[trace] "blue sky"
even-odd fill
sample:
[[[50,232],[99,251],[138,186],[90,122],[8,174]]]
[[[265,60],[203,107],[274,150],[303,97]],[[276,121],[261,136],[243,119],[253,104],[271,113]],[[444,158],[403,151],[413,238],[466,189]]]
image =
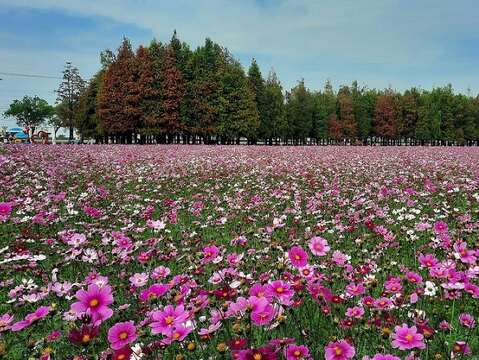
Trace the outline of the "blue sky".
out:
[[[308,87],[315,89],[322,88],[326,79],[330,79],[335,87],[356,80],[361,84],[379,88],[391,86],[399,90],[415,86],[427,89],[451,83],[457,91],[466,92],[468,88],[475,96],[479,90],[479,3],[474,0],[260,0],[88,0],[78,1],[56,0],[0,0],[0,72],[9,72],[60,76],[65,62],[71,60],[85,78],[89,78],[99,67],[99,52],[104,48],[116,49],[124,35],[129,37],[134,45],[147,44],[153,37],[166,42],[175,28],[180,38],[195,48],[208,37],[225,46],[247,67],[254,56],[265,75],[272,67],[276,70],[285,88],[293,87],[298,79],[304,78]],[[24,95],[38,95],[53,103],[59,80],[11,77],[0,73],[0,112],[5,111],[11,101]],[[0,117],[0,125],[14,123]]]

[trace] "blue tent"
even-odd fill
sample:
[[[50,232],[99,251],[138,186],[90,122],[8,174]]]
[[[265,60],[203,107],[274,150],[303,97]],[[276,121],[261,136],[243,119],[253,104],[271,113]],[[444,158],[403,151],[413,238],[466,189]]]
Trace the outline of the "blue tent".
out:
[[[22,132],[24,131],[20,132],[14,134],[15,138],[20,139],[28,139],[28,135],[24,133]]]

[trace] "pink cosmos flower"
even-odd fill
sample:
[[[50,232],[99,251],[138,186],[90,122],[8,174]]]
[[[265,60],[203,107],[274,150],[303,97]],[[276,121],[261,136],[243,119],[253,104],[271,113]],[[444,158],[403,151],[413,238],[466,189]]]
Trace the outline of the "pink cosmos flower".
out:
[[[186,312],[183,305],[176,306],[176,308],[171,305],[167,305],[163,311],[156,311],[152,313],[152,319],[154,320],[150,325],[152,330],[152,334],[158,334],[160,333],[166,336],[171,333],[174,328],[179,326],[186,322],[189,317],[187,310]]]
[[[326,346],[325,351],[325,360],[345,360],[353,358],[355,354],[355,348],[348,343],[346,340],[341,340],[336,342],[331,342]]]
[[[321,237],[317,236],[311,238],[309,243],[309,247],[312,253],[317,256],[325,256],[330,250],[327,240]]]
[[[362,317],[364,314],[364,310],[362,307],[358,306],[356,306],[348,308],[345,315],[348,317],[355,318],[362,318]]]
[[[274,349],[270,347],[264,347],[256,349],[241,350],[236,353],[234,357],[235,359],[240,360],[277,360],[277,356],[276,353]]]
[[[437,221],[434,225],[434,230],[436,234],[443,234],[448,232],[448,227],[447,223],[446,223],[442,221]]]
[[[475,265],[476,261],[475,251],[467,249],[467,243],[465,242],[456,242],[453,247],[455,251],[455,257],[461,260],[461,262],[468,264]]]
[[[138,288],[144,286],[148,281],[148,274],[146,273],[136,273],[130,277],[129,280],[130,282],[133,286]]]
[[[115,243],[119,248],[124,249],[128,249],[132,247],[134,245],[133,244],[129,237],[124,234],[120,232],[112,232],[112,235],[115,241]]]
[[[285,350],[285,354],[286,360],[304,360],[311,359],[311,356],[309,350],[306,346],[302,345],[298,346],[298,345],[293,344],[288,346]]]
[[[181,342],[182,341],[192,332],[192,328],[186,326],[180,325],[177,326],[171,329],[171,330],[167,335],[166,333],[167,338],[162,340],[165,344],[169,344],[175,341]]]
[[[249,291],[249,295],[259,297],[257,298],[265,297],[269,300],[271,300],[273,296],[273,295],[268,292],[268,286],[263,285],[258,283],[257,283],[253,285],[252,285]]]
[[[377,354],[370,360],[402,360],[398,357],[393,355],[387,354]]]
[[[405,323],[401,326],[395,326],[395,333],[392,334],[392,338],[393,340],[391,344],[393,348],[399,348],[400,350],[404,350],[416,348],[423,349],[426,347],[423,341],[423,335],[417,332],[416,326],[412,326],[410,329]]]
[[[349,256],[345,254],[338,250],[335,250],[333,253],[332,257],[332,261],[338,265],[343,265],[349,260]]]
[[[438,264],[439,261],[431,254],[425,254],[427,255],[420,254],[419,257],[419,261],[422,266],[426,267],[431,268],[437,264]]]
[[[10,216],[13,208],[12,203],[8,202],[0,202],[0,221],[6,221]]]
[[[347,294],[350,296],[354,296],[361,295],[365,292],[365,288],[363,284],[359,283],[360,284],[353,283],[351,283],[347,285],[345,289]]]
[[[171,270],[167,267],[163,266],[159,266],[154,269],[153,270],[151,274],[151,278],[155,280],[162,279],[168,276],[171,272]]]
[[[291,303],[291,299],[294,295],[294,291],[289,284],[281,280],[277,280],[272,282],[266,286],[267,297],[274,297],[278,299],[282,304],[287,305]]]
[[[101,210],[93,207],[87,206],[86,205],[83,209],[83,210],[85,213],[87,215],[93,218],[100,218],[103,214]]]
[[[15,332],[23,329],[29,326],[36,321],[41,319],[45,317],[49,314],[50,310],[50,306],[41,306],[34,312],[27,315],[24,320],[14,323],[11,327],[11,331]]]
[[[136,328],[133,321],[128,321],[126,322],[120,322],[115,324],[108,330],[108,334],[107,338],[111,345],[112,349],[118,350],[131,343],[135,341],[137,337],[136,332]]]
[[[109,318],[113,315],[113,311],[107,306],[113,303],[113,299],[111,287],[107,285],[101,288],[96,285],[93,283],[88,286],[87,291],[81,289],[76,292],[75,296],[79,301],[72,304],[70,309],[78,315],[85,314],[92,316],[92,322],[103,321]]]
[[[261,298],[251,297],[250,300],[250,305],[252,309],[251,319],[255,325],[259,326],[269,324],[273,319],[275,315],[275,310],[273,305],[265,298]]]
[[[206,264],[214,260],[218,257],[219,253],[219,248],[214,245],[210,246],[208,246],[203,249],[203,255],[202,264]]]
[[[86,237],[84,234],[74,233],[70,235],[68,240],[67,242],[70,246],[77,247],[87,242]]]
[[[410,282],[414,284],[421,284],[423,280],[421,276],[417,273],[410,271],[409,270],[406,274],[406,279]]]
[[[301,268],[307,265],[308,261],[308,255],[306,251],[300,246],[294,246],[289,250],[288,255],[292,265],[297,268]]]
[[[10,329],[11,326],[10,325],[13,321],[14,320],[14,316],[7,313],[6,313],[1,316],[0,317],[0,333]]]
[[[374,307],[379,310],[383,310],[388,309],[393,305],[392,301],[389,298],[383,297],[380,298],[375,300],[374,303]]]
[[[471,329],[475,327],[476,323],[476,322],[473,316],[467,313],[463,313],[459,315],[459,321],[461,325],[467,328]]]
[[[149,287],[141,292],[139,297],[142,302],[143,302],[155,299],[162,296],[168,292],[170,288],[170,286],[169,285],[161,284],[154,284]]]
[[[392,277],[384,283],[384,288],[388,291],[394,293],[400,292],[402,288],[400,278]]]

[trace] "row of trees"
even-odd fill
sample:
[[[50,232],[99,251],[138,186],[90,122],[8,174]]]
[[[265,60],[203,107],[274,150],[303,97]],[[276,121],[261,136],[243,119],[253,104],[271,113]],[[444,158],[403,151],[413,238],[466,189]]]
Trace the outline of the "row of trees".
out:
[[[186,43],[179,41],[175,31],[169,44],[153,40],[148,47],[141,46],[134,52],[128,39],[124,39],[116,54],[106,49],[101,55],[101,68],[88,83],[83,81],[75,68],[67,64],[58,94],[56,125],[70,128],[70,138],[75,127],[82,138],[95,138],[98,142],[185,143],[238,143],[240,138],[247,138],[249,143],[264,142],[270,144],[281,142],[295,144],[347,141],[351,143],[373,139],[388,143],[400,139],[464,141],[479,140],[479,97],[455,93],[450,85],[429,91],[412,88],[401,93],[392,89],[378,90],[360,86],[355,82],[348,86],[341,86],[336,93],[328,80],[321,91],[309,90],[302,79],[292,90],[284,91],[276,74],[272,70],[265,79],[254,59],[247,71],[227,50],[209,39],[193,52]]]

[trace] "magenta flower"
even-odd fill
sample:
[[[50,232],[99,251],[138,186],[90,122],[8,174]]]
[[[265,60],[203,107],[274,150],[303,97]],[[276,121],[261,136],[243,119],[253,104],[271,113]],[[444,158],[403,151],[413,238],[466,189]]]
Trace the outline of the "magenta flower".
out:
[[[189,318],[189,314],[185,310],[183,305],[180,305],[175,308],[171,305],[167,305],[163,311],[157,311],[153,312],[152,317],[153,321],[150,325],[152,330],[152,334],[158,334],[160,333],[166,336],[171,333],[174,328],[179,326],[183,324]]]
[[[120,322],[112,326],[108,331],[108,340],[110,343],[113,350],[118,350],[131,343],[135,341],[137,337],[136,332],[136,328],[133,321],[126,322]]]
[[[326,239],[323,238],[318,236],[315,236],[310,239],[309,243],[309,247],[312,253],[317,256],[324,256],[329,252],[330,248]]]
[[[398,357],[393,355],[388,354],[382,355],[384,354],[377,354],[370,360],[402,360]]]
[[[235,359],[240,360],[276,360],[277,358],[276,352],[275,352],[273,348],[269,347],[266,347],[268,346],[256,349],[242,350],[238,351],[237,356],[234,357]]]
[[[288,346],[285,350],[285,354],[286,360],[304,360],[311,359],[311,356],[307,347],[303,345],[298,346],[298,345],[293,344]]]
[[[148,288],[142,291],[139,296],[140,300],[144,302],[155,299],[162,296],[167,293],[170,288],[170,286],[169,285],[161,284],[153,284]]]
[[[425,254],[427,255],[420,254],[419,257],[419,261],[422,266],[426,267],[431,268],[438,264],[439,261],[431,254]]]
[[[257,298],[265,297],[269,300],[271,300],[273,296],[273,295],[268,292],[268,286],[257,283],[253,285],[252,285],[250,289],[249,290],[249,295],[252,296],[259,297]]]
[[[406,274],[406,279],[410,282],[414,284],[421,284],[423,280],[421,276],[421,275],[418,274],[414,272],[410,271],[409,270]]]
[[[45,317],[49,314],[50,310],[50,306],[41,306],[34,312],[27,315],[24,320],[14,323],[11,327],[11,331],[15,332],[23,329],[29,326],[36,321],[41,319]]]
[[[292,265],[297,268],[301,268],[307,265],[308,261],[308,255],[304,249],[300,246],[294,246],[289,250],[288,255]]]
[[[11,326],[10,325],[13,321],[14,320],[14,316],[7,313],[6,313],[1,316],[0,317],[0,333],[4,331],[9,330]]]
[[[291,299],[294,295],[294,291],[289,284],[281,280],[276,280],[267,285],[266,290],[266,297],[269,298],[276,297],[283,305],[288,305],[291,303]]]
[[[416,348],[423,349],[426,347],[423,341],[423,335],[417,332],[416,326],[412,326],[410,329],[405,323],[401,326],[395,326],[395,333],[392,334],[392,348],[398,348],[401,350],[406,350]]]
[[[210,246],[208,246],[203,249],[203,255],[202,264],[206,264],[214,260],[218,257],[219,253],[219,248],[214,245]]]
[[[269,324],[273,319],[275,315],[275,310],[273,305],[265,298],[261,298],[251,297],[250,302],[252,309],[251,315],[251,319],[255,325],[259,326]]]
[[[476,263],[477,257],[476,259],[475,251],[467,249],[467,243],[465,242],[456,242],[453,247],[455,251],[455,257],[461,260],[461,262],[468,264],[474,265]]]
[[[400,292],[402,288],[401,282],[400,278],[392,277],[384,283],[384,288],[388,291],[394,293]]]
[[[348,343],[346,340],[341,340],[336,342],[331,342],[326,346],[325,351],[325,360],[345,360],[353,358],[355,354],[355,348]]]
[[[473,316],[467,313],[463,313],[459,315],[459,321],[461,325],[465,327],[470,329],[474,328],[476,324],[475,320]]]
[[[353,283],[351,283],[347,285],[345,289],[347,294],[350,296],[355,296],[364,294],[365,290],[365,289],[364,285],[360,283],[359,284]]]
[[[113,311],[107,306],[113,303],[113,298],[110,286],[107,285],[101,288],[93,283],[88,286],[87,291],[81,289],[76,292],[75,296],[79,301],[72,304],[70,309],[78,315],[86,314],[91,316],[93,322],[103,321],[109,318],[113,315]]]
[[[348,308],[345,315],[348,317],[355,318],[362,318],[362,317],[364,314],[364,310],[362,307],[358,306],[356,306]]]
[[[181,325],[178,326],[174,327],[168,334],[166,334],[167,338],[162,341],[166,343],[166,344],[170,344],[171,342],[176,341],[180,342],[184,340],[192,331],[192,328]]]
[[[448,232],[448,227],[447,223],[446,223],[442,221],[437,221],[434,225],[434,230],[436,234],[443,234]]]
[[[4,221],[7,220],[10,216],[13,208],[12,203],[8,202],[0,202],[0,221]]]

